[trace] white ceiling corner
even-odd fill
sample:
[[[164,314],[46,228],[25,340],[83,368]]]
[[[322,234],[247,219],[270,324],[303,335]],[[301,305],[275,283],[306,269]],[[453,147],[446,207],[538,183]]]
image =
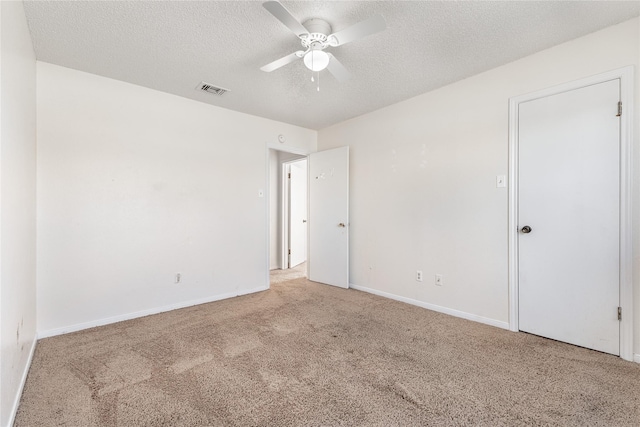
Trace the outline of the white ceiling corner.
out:
[[[310,18],[323,18],[337,31],[380,13],[387,21],[387,30],[343,46],[328,49],[353,74],[350,80],[339,84],[326,70],[320,73],[320,93],[310,79],[311,75],[300,60],[268,74],[259,70],[261,66],[301,48],[297,37],[263,8],[260,1],[42,1],[26,0],[25,9],[37,59],[43,61],[120,80],[242,112],[314,129],[319,129],[409,98],[639,15],[640,1],[630,1],[281,1],[301,23]],[[225,95],[217,96],[194,90],[201,81],[228,89]]]

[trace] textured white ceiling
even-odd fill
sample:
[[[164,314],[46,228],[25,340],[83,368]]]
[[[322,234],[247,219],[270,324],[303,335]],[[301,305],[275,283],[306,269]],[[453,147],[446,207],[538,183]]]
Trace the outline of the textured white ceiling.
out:
[[[340,84],[325,70],[320,76],[320,93],[310,79],[310,73],[300,60],[270,73],[260,72],[259,67],[301,48],[297,37],[263,8],[260,1],[116,1],[25,1],[25,8],[37,58],[43,61],[140,85],[238,111],[315,129],[319,129],[406,99],[639,15],[640,2],[587,1],[445,2],[418,1],[283,1],[283,5],[302,22],[311,18],[323,18],[338,31],[376,14],[381,14],[387,22],[387,31],[329,50],[351,71],[353,78]],[[203,80],[231,91],[221,97],[196,91],[196,85]]]

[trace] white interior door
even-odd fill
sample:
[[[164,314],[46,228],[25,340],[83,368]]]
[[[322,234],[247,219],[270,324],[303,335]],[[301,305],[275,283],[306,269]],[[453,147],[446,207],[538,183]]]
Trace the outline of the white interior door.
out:
[[[308,159],[309,177],[309,250],[308,271],[310,280],[345,288],[349,288],[349,151],[348,146],[311,154]]]
[[[616,115],[620,92],[620,80],[616,79],[519,104],[518,175],[519,329],[534,334],[617,355],[619,351],[620,328],[617,314],[620,288],[619,268],[620,196],[620,122]]]
[[[289,179],[289,248],[290,252],[289,265],[290,269],[306,261],[307,257],[307,159],[290,164]]]

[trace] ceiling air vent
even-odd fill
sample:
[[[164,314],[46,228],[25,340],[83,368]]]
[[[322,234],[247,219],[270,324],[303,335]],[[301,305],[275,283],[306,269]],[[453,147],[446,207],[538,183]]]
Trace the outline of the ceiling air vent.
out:
[[[217,87],[203,81],[196,88],[196,90],[199,90],[220,96],[228,92],[228,90],[223,88]]]

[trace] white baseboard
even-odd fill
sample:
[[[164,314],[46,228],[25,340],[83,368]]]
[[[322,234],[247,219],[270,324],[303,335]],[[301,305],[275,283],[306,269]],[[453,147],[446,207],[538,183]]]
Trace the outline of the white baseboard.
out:
[[[238,291],[237,297],[238,296],[240,296],[255,293],[267,290],[271,287],[269,285],[265,285],[263,286],[262,286],[246,290],[244,290]]]
[[[37,333],[33,339],[33,340],[29,354],[21,379],[19,387],[16,394],[10,415],[9,419],[8,426],[13,426],[24,388],[33,358],[38,338]]]
[[[38,338],[46,338],[91,328],[119,322],[169,311],[222,300],[252,293],[263,291],[269,289],[268,285],[255,288],[217,295],[209,297],[158,307],[96,320],[38,332]]]
[[[398,301],[417,306],[434,311],[469,320],[485,324],[503,329],[509,329],[509,323],[488,318],[465,312],[445,307],[440,306],[409,298],[357,285],[351,284],[348,286],[353,289],[373,294]]]
[[[640,363],[640,354],[635,353],[633,357],[633,361],[636,363]]]

